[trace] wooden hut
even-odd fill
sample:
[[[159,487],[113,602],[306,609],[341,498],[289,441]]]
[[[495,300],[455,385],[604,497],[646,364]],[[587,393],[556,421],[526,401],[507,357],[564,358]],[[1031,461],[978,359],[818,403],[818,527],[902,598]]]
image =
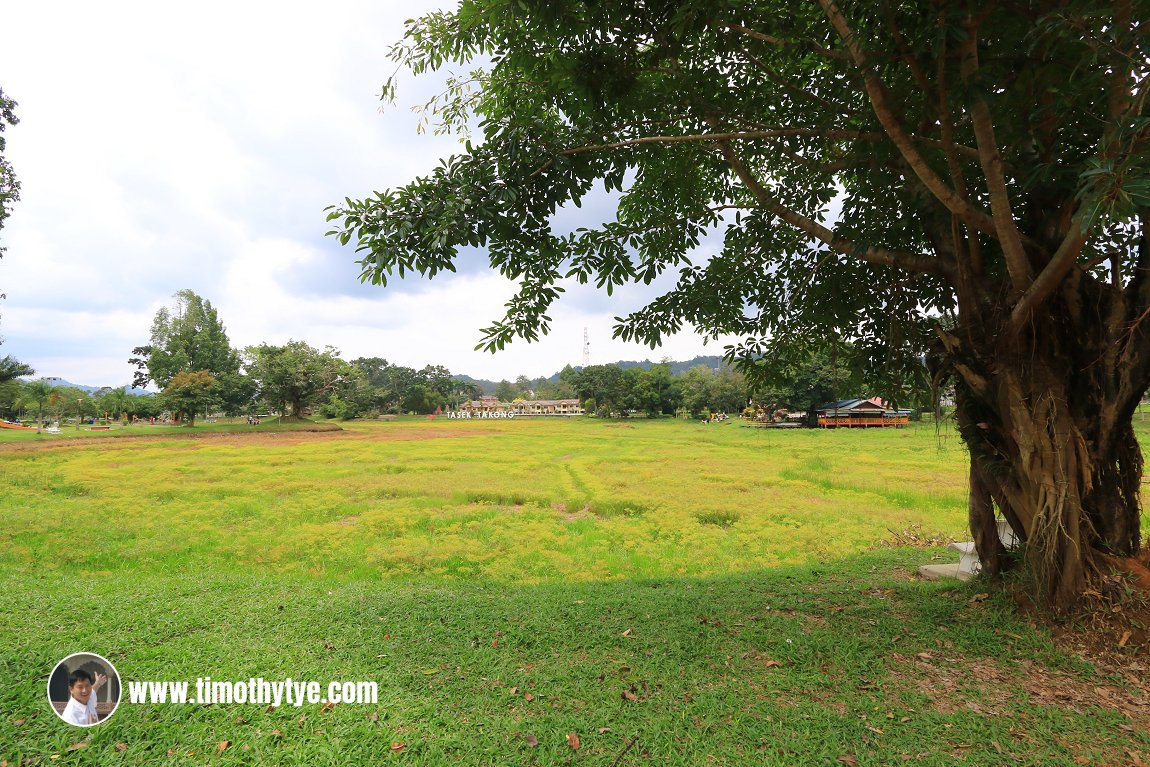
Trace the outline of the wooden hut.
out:
[[[880,399],[876,397],[867,399],[842,400],[822,406],[816,410],[816,425],[821,428],[832,428],[845,427],[849,428],[898,427],[908,425],[911,410],[890,408]]]

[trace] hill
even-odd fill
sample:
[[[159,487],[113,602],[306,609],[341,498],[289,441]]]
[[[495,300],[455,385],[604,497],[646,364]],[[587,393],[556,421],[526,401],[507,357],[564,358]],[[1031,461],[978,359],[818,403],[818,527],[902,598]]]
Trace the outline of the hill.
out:
[[[97,392],[103,388],[117,388],[113,387],[94,386],[74,383],[58,377],[46,376],[42,378],[57,387],[76,388],[91,394]],[[152,395],[155,393],[144,389],[135,388],[130,385],[125,385],[121,387],[127,394]],[[38,380],[38,378],[26,378],[22,380]]]

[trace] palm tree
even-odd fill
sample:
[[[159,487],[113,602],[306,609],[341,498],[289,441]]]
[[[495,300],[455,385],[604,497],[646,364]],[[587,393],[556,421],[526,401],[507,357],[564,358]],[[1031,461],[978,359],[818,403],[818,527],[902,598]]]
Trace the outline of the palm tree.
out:
[[[122,420],[126,408],[129,400],[127,393],[121,388],[116,388],[104,396],[105,407],[115,414],[116,420]]]
[[[38,409],[37,422],[37,431],[40,432],[42,428],[42,417],[44,409],[44,405],[54,392],[55,387],[45,379],[38,379],[24,384],[21,399],[27,403],[35,403]]]
[[[0,384],[17,378],[21,376],[32,375],[35,371],[29,366],[8,355],[0,359]]]

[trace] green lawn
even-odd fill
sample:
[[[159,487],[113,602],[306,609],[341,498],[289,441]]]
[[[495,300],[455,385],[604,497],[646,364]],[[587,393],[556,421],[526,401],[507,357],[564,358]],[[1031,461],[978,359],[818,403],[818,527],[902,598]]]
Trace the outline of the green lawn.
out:
[[[921,582],[911,577],[918,565],[954,552],[881,546],[879,541],[909,527],[961,538],[965,514],[965,457],[952,431],[924,427],[893,431],[768,431],[680,422],[527,421],[460,422],[419,420],[347,425],[342,433],[209,429],[133,438],[72,440],[31,434],[0,450],[0,572],[7,588],[0,600],[0,764],[576,764],[599,765],[812,764],[1130,764],[1130,751],[1150,760],[1145,687],[1114,669],[1094,667],[1055,648],[1047,634],[1018,620],[1004,597],[978,598],[984,585]],[[86,731],[65,726],[48,709],[43,690],[57,660],[81,649],[109,657],[126,680],[377,680],[381,697],[376,705],[302,706],[123,704],[110,721]]]

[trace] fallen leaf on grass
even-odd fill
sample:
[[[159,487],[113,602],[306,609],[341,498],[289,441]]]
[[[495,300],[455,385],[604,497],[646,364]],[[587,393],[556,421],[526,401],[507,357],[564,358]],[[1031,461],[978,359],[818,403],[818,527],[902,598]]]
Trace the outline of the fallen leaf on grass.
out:
[[[597,729],[599,734],[604,734],[612,731],[611,728],[605,727],[602,727]],[[2,765],[0,765],[0,767],[2,767]]]
[[[305,722],[307,718],[307,714],[301,714],[297,721],[298,726],[302,726],[304,722]]]
[[[534,748],[539,745],[539,740],[532,734],[528,734],[523,737],[529,747]]]
[[[440,669],[436,668],[432,668],[428,669],[424,669],[423,672],[424,675],[434,675],[440,673]]]
[[[373,722],[377,722],[379,718],[378,712],[373,712],[367,715],[368,720]]]
[[[858,767],[858,761],[856,757],[852,755],[839,755],[836,760],[851,767]]]
[[[330,711],[334,708],[335,704],[334,702],[330,700],[323,704],[320,710],[320,714]]]
[[[284,732],[278,729],[273,729],[272,734],[273,736],[281,738],[285,736]]]
[[[27,720],[22,718],[16,720],[12,722],[12,725],[16,727],[22,726],[25,722]]]
[[[623,632],[622,631],[622,636],[627,637],[632,635],[633,629],[629,628],[628,629]]]
[[[775,667],[781,667],[782,663],[776,660],[770,659],[764,660],[764,666],[768,668]]]
[[[67,747],[66,751],[70,752],[86,748],[90,745],[86,742],[77,742]]]
[[[1126,630],[1122,635],[1118,644],[1119,647],[1125,647],[1132,635],[1132,633],[1130,630]]]
[[[986,600],[990,597],[988,593],[980,593],[972,597],[969,604],[973,606]]]
[[[569,733],[567,736],[567,742],[571,749],[577,751],[580,747],[580,739],[576,733]]]
[[[124,742],[116,743],[114,747],[117,752],[125,752],[128,748],[128,744]],[[0,767],[4,767],[4,765],[0,765]]]
[[[403,742],[393,742],[391,745],[390,750],[395,753],[402,752],[406,748],[406,744]]]
[[[326,649],[331,650],[335,650],[335,645],[332,641],[328,640],[324,640],[323,644]]]
[[[499,643],[498,639],[492,640],[491,647],[497,649],[499,645]]]
[[[529,702],[534,700],[535,696],[531,693],[529,692],[525,692],[524,695],[524,699]]]
[[[270,705],[266,708],[264,713],[271,713],[275,712],[276,708],[276,706],[274,705]]]
[[[227,740],[219,742],[216,749],[216,754],[221,753],[231,746],[231,741]]]
[[[633,702],[637,702],[639,700],[638,696],[629,690],[624,689],[621,694],[623,699]]]
[[[234,721],[236,725],[241,725],[249,723],[249,721],[241,716],[237,716]]]

